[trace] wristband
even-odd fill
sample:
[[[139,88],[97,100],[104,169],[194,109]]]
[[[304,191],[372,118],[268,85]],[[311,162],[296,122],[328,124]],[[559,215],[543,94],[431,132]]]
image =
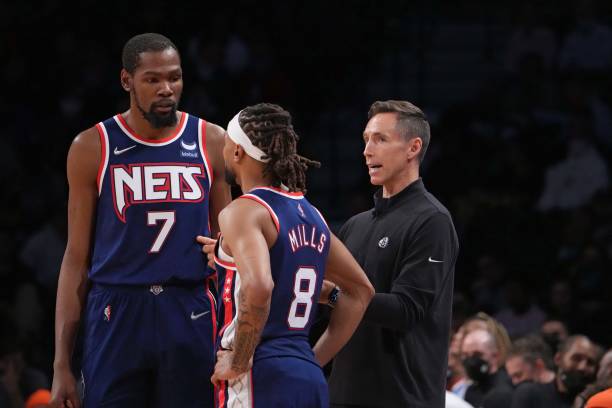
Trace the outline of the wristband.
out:
[[[327,303],[330,307],[334,308],[336,304],[339,297],[341,291],[339,287],[335,286],[330,292]]]

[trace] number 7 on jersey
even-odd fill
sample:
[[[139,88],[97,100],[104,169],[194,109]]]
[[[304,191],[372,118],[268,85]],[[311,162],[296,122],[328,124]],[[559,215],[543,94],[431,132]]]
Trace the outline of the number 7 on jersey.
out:
[[[147,226],[153,226],[157,225],[160,221],[163,222],[160,230],[149,251],[149,253],[158,253],[161,249],[170,232],[172,228],[175,223],[175,211],[148,211],[147,214]]]

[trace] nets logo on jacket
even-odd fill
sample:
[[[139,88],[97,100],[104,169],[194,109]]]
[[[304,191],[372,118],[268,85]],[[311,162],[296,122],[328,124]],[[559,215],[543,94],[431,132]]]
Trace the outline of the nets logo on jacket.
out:
[[[201,202],[204,198],[204,189],[200,181],[206,178],[206,173],[203,165],[199,164],[175,163],[156,163],[152,164],[112,165],[110,170],[113,201],[116,214],[122,222],[126,223],[126,211],[129,206],[146,203],[173,202]]]

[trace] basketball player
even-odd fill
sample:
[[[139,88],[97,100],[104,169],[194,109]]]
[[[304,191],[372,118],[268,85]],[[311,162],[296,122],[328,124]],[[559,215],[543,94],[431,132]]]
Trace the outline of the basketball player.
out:
[[[296,151],[297,136],[292,127],[290,114],[277,105],[259,104],[244,109],[229,122],[223,151],[228,179],[237,182],[244,193],[221,212],[219,222],[222,234],[217,244],[215,260],[219,281],[219,313],[220,322],[218,359],[212,381],[216,386],[216,402],[219,407],[232,407],[240,401],[242,407],[328,407],[328,391],[321,367],[329,361],[346,342],[357,326],[373,293],[373,289],[363,271],[338,239],[333,236],[321,214],[305,199],[305,171],[308,165],[318,164],[298,155]],[[308,334],[314,318],[324,276],[340,286],[342,293],[337,303],[337,289],[329,297],[329,303],[336,306],[327,330],[312,351],[308,341]]]
[[[84,321],[82,380],[85,407],[209,407],[213,405],[213,390],[207,384],[214,365],[215,312],[213,298],[208,289],[207,266],[196,240],[196,235],[209,235],[217,231],[217,215],[230,200],[229,188],[225,182],[222,155],[224,129],[177,109],[183,86],[180,57],[176,46],[165,36],[149,33],[135,36],[125,44],[122,57],[121,85],[130,95],[130,109],[98,124],[75,137],[68,154],[67,171],[70,190],[68,207],[69,233],[67,246],[60,272],[56,310],[55,356],[52,406],[79,407],[81,403],[70,365],[76,335],[80,322]]]

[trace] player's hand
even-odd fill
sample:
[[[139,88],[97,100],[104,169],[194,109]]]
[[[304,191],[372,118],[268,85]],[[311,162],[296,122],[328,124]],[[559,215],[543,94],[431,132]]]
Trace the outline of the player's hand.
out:
[[[318,303],[324,304],[328,304],[329,296],[332,290],[336,287],[335,283],[332,282],[328,280],[324,279],[323,282],[318,301]]]
[[[216,271],[214,260],[214,249],[218,240],[203,236],[198,235],[196,238],[197,242],[202,245],[202,251],[207,257],[208,261],[208,265]]]
[[[233,356],[233,351],[229,350],[221,350],[217,352],[217,362],[215,366],[215,370],[212,377],[211,376],[211,381],[216,387],[220,386],[222,381],[227,381],[232,380],[237,378],[247,371],[252,367],[252,358],[250,359],[249,364],[246,370],[240,372],[236,371],[232,368]]]
[[[69,368],[64,369],[56,369],[54,372],[51,394],[51,399],[49,407],[56,408],[81,408],[81,402],[77,392],[76,381],[72,373]]]

